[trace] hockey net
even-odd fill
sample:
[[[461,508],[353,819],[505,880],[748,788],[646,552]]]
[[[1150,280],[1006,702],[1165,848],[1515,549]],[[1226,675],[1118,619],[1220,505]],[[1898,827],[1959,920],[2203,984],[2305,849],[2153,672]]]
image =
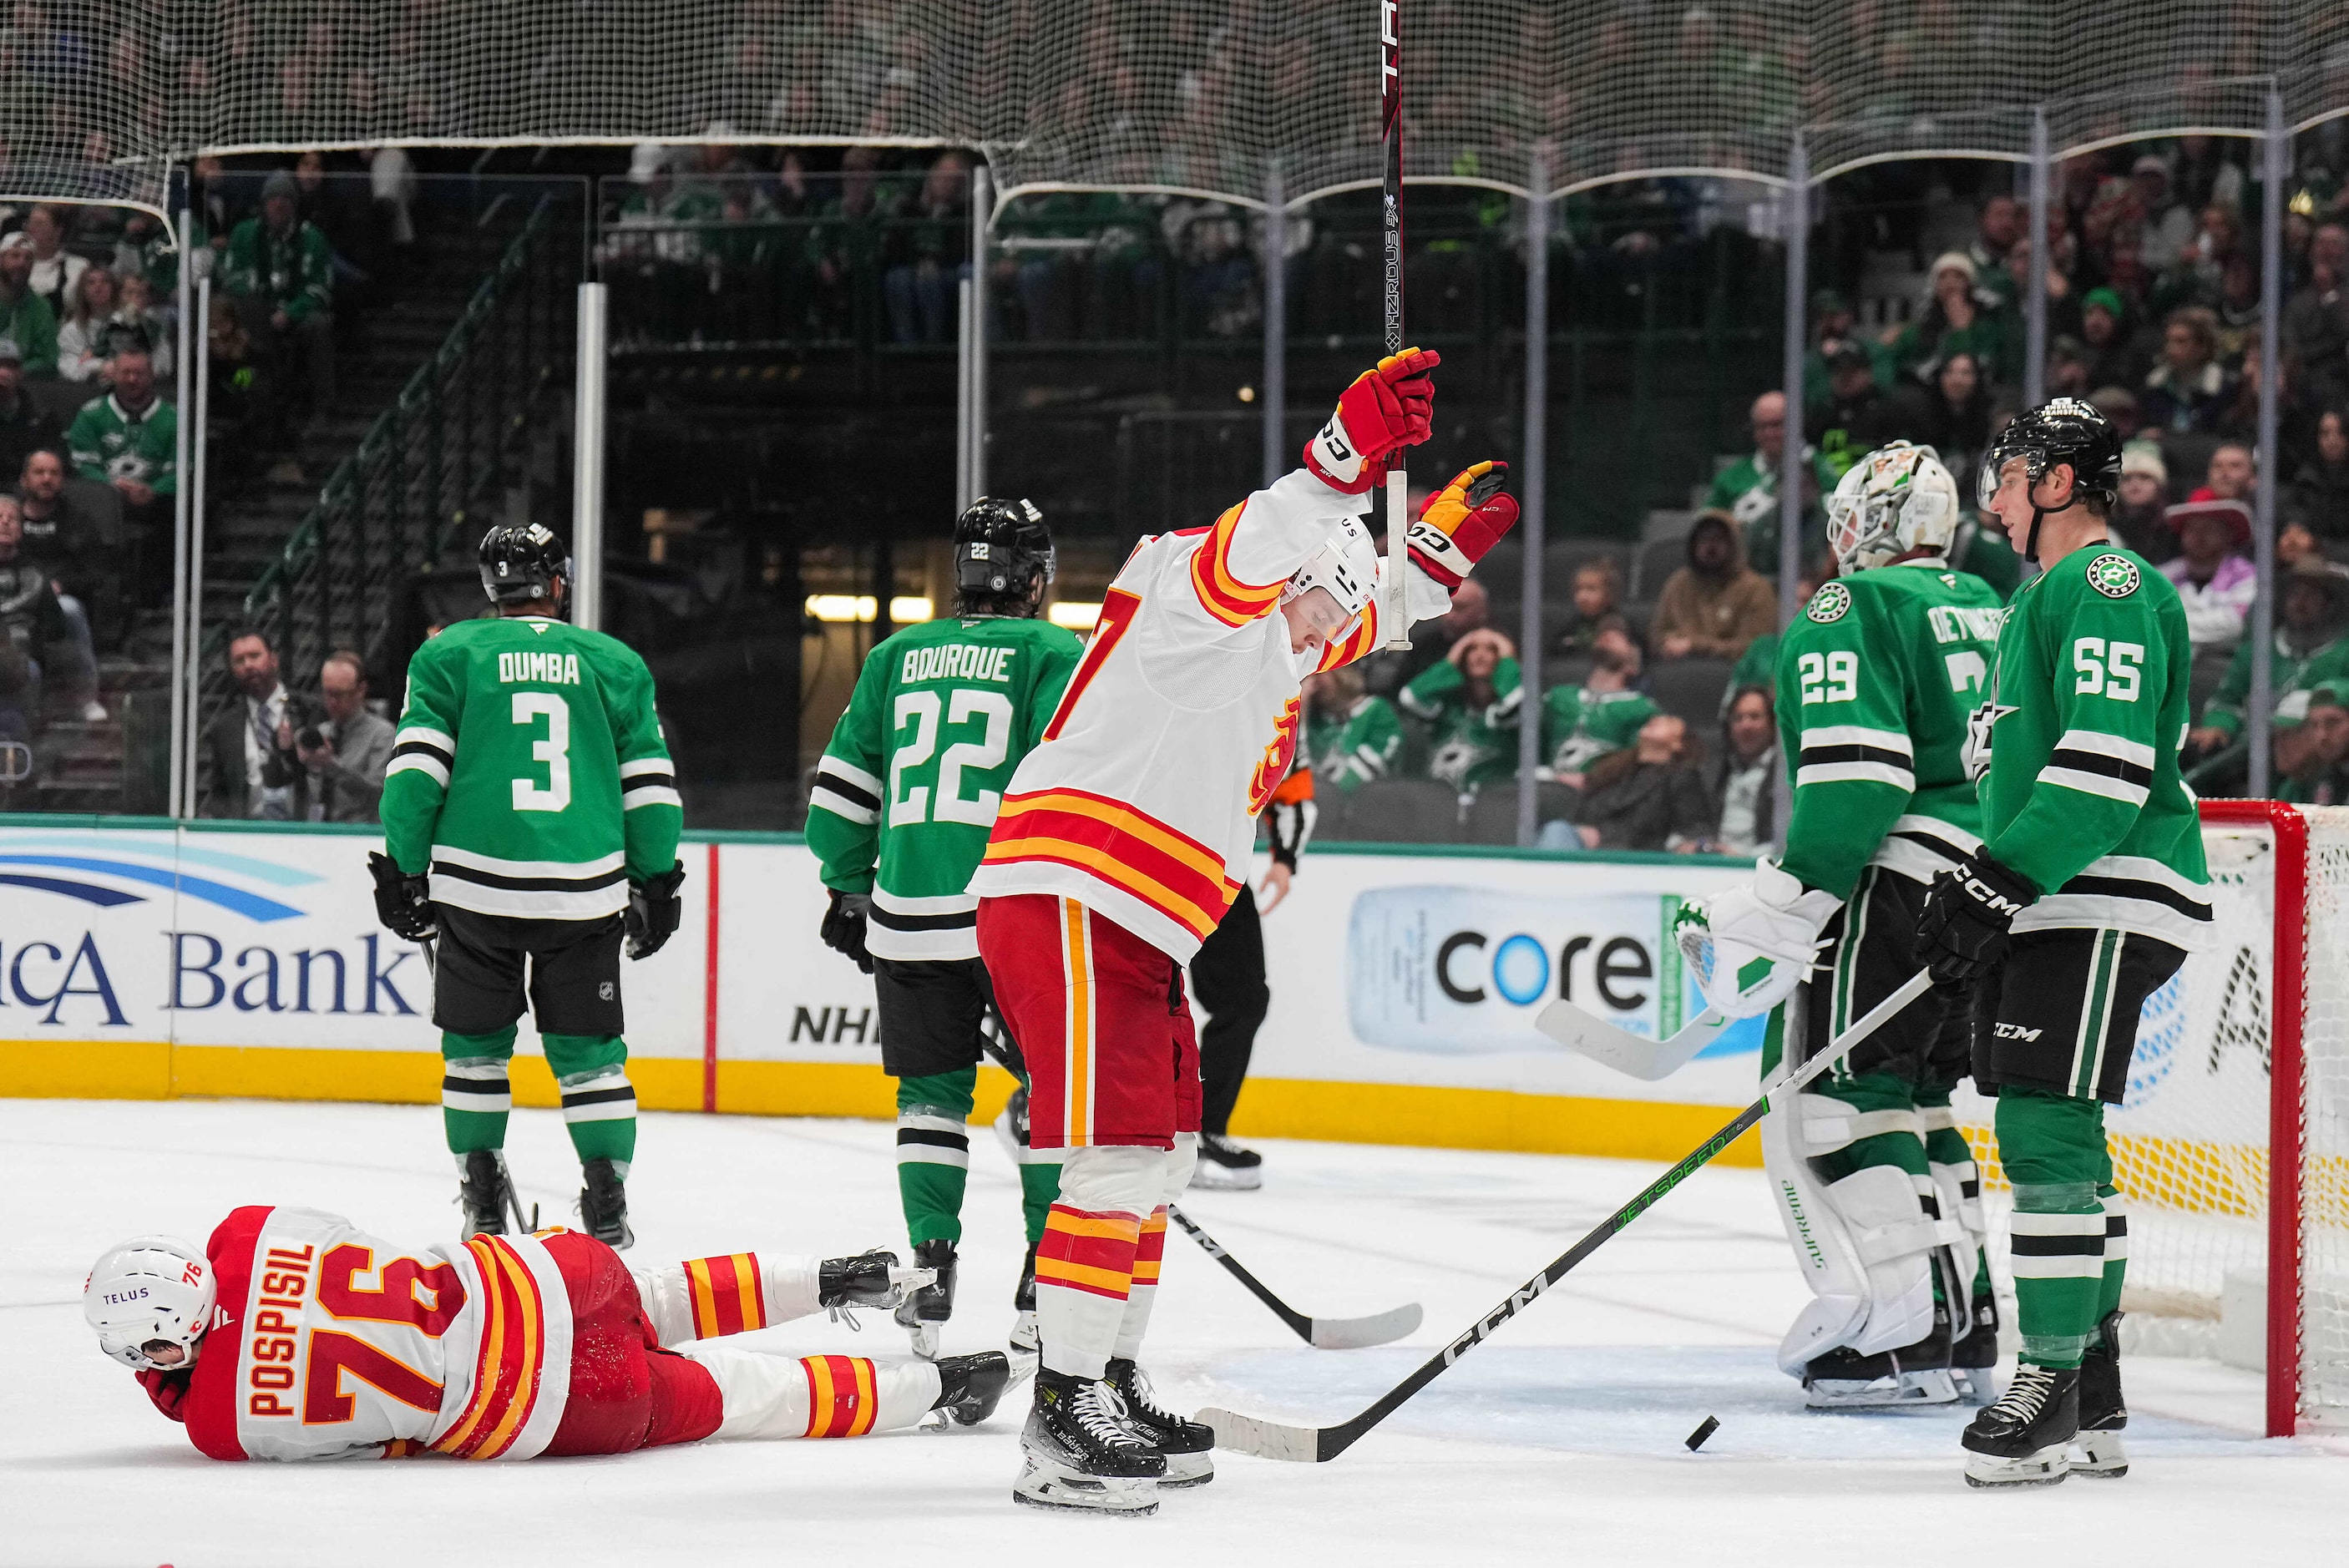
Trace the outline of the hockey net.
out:
[[[2349,808],[2299,808],[2259,801],[2205,801],[2202,811],[2211,881],[2215,938],[2145,1005],[2124,1104],[2107,1112],[2116,1184],[2128,1199],[2130,1258],[2123,1303],[2131,1353],[2207,1356],[2266,1372],[2268,1432],[2349,1429]],[[1968,1127],[1989,1186],[2002,1186],[1987,1127]]]

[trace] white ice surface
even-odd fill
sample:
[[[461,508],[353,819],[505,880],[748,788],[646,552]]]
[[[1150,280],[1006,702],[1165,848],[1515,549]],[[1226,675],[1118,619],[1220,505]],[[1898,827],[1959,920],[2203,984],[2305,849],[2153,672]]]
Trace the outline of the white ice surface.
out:
[[[1010,1504],[1019,1409],[974,1432],[822,1442],[689,1446],[620,1458],[477,1466],[439,1461],[222,1465],[200,1458],[82,1328],[77,1295],[88,1264],[107,1243],[141,1231],[202,1236],[234,1204],[277,1201],[332,1209],[396,1240],[450,1233],[454,1179],[430,1109],[239,1102],[0,1102],[0,1189],[12,1216],[0,1269],[0,1563],[336,1568],[459,1561],[484,1564],[1038,1564],[1104,1556],[1118,1563],[1371,1563],[1836,1564],[2244,1565],[2349,1562],[2349,1444],[2257,1439],[2258,1381],[2208,1363],[2132,1361],[2131,1477],[2007,1494],[1971,1492],[1959,1479],[1958,1410],[1873,1418],[1806,1414],[1769,1357],[1800,1291],[1757,1171],[1698,1174],[1338,1461],[1311,1468],[1223,1456],[1211,1487],[1168,1494],[1154,1521],[1048,1516]],[[1172,1402],[1327,1421],[1351,1416],[1655,1174],[1639,1162],[1279,1142],[1261,1192],[1192,1194],[1193,1215],[1302,1310],[1345,1315],[1421,1300],[1427,1321],[1409,1345],[1347,1353],[1307,1348],[1178,1233],[1145,1359]],[[756,1248],[841,1253],[900,1238],[890,1134],[880,1123],[647,1115],[631,1189],[640,1258],[664,1260]],[[983,1136],[975,1152],[961,1300],[948,1350],[999,1345],[1019,1253],[1011,1169]],[[525,1198],[568,1219],[576,1169],[554,1114],[517,1111],[509,1152]],[[819,1318],[755,1336],[778,1352],[899,1353],[903,1338],[883,1318],[855,1335]],[[1723,1424],[1700,1455],[1681,1443],[1707,1413]]]

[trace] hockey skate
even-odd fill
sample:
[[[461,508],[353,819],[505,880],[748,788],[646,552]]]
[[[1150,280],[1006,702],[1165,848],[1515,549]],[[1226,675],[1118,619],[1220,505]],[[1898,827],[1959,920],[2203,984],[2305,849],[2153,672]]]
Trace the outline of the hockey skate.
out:
[[[1998,1362],[1999,1316],[1995,1298],[1985,1289],[1975,1295],[1970,1309],[1970,1330],[1952,1346],[1950,1369],[1961,1400],[1976,1406],[1988,1404],[1995,1396],[1992,1375]]]
[[[978,1425],[993,1414],[1011,1379],[1010,1359],[1002,1352],[990,1351],[968,1355],[943,1357],[936,1363],[942,1389],[932,1408],[941,1414],[948,1425],[968,1427]]]
[[[1157,1449],[1130,1425],[1123,1398],[1106,1380],[1089,1380],[1040,1368],[1032,1407],[1021,1437],[1022,1468],[1013,1490],[1014,1501],[1030,1506],[1144,1516],[1156,1512],[1158,1485],[1167,1463]]]
[[[582,1165],[584,1184],[578,1202],[582,1228],[593,1238],[622,1252],[632,1246],[634,1238],[628,1221],[624,1180],[616,1171],[610,1159],[595,1159]]]
[[[953,1243],[940,1239],[918,1243],[914,1249],[915,1265],[931,1271],[933,1277],[929,1284],[906,1295],[895,1306],[895,1320],[909,1333],[915,1356],[934,1361],[938,1356],[943,1326],[951,1317],[958,1258]]]
[[[1021,1277],[1015,1294],[1015,1321],[1008,1340],[1015,1378],[1023,1378],[1033,1374],[1040,1356],[1040,1334],[1037,1311],[1035,1264],[1037,1249],[1031,1244],[1027,1251]]]
[[[535,1212],[532,1216],[533,1223],[524,1225],[512,1180],[502,1151],[476,1150],[464,1155],[459,1201],[463,1215],[460,1241],[480,1234],[508,1235],[510,1218],[514,1230],[525,1233],[535,1229]]]
[[[1262,1186],[1262,1159],[1258,1153],[1236,1143],[1226,1135],[1200,1133],[1197,1158],[1188,1186],[1205,1190],[1257,1190]]]
[[[2120,1433],[2128,1421],[2122,1387],[2119,1363],[2118,1326],[2123,1315],[2116,1310],[2100,1320],[2097,1336],[2085,1349],[2079,1380],[2079,1431],[2074,1441],[2069,1467],[2072,1473],[2100,1479],[2117,1479],[2128,1473],[2128,1460]]]
[[[930,1284],[934,1276],[928,1269],[899,1267],[895,1253],[878,1248],[852,1257],[826,1260],[819,1265],[818,1305],[837,1317],[845,1318],[851,1308],[891,1309],[898,1306],[913,1293]]]
[[[1925,1338],[1901,1349],[1863,1356],[1843,1346],[1813,1358],[1806,1367],[1804,1381],[1806,1406],[1814,1409],[1878,1408],[1931,1406],[1955,1402],[1960,1395],[1951,1369],[1952,1348],[1945,1308],[1936,1304],[1934,1330]]]
[[[1963,1470],[1969,1486],[1983,1488],[2053,1484],[2064,1481],[2070,1469],[2066,1451],[2079,1432],[2081,1372],[2075,1368],[2048,1368],[2023,1363],[2003,1396],[1976,1415],[1961,1439],[1967,1454]]]
[[[1164,1408],[1156,1399],[1149,1379],[1130,1358],[1112,1358],[1107,1365],[1106,1380],[1123,1400],[1130,1427],[1151,1441],[1165,1460],[1165,1473],[1160,1484],[1167,1489],[1204,1485],[1214,1479],[1212,1452],[1215,1443],[1214,1429],[1185,1418]]]

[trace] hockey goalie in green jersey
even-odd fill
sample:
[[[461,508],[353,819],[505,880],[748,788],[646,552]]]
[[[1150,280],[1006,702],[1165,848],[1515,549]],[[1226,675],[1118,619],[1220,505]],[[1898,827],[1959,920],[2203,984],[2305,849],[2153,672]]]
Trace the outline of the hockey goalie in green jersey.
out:
[[[498,615],[451,624],[415,653],[380,807],[388,853],[372,856],[379,915],[396,935],[437,942],[433,1017],[442,1032],[444,1124],[460,1174],[465,1235],[502,1233],[520,1214],[502,1150],[511,1103],[509,1065],[527,999],[583,1170],[581,1227],[609,1246],[631,1244],[625,1189],[636,1142],[636,1098],[626,1074],[618,957],[649,957],[679,924],[681,805],[646,664],[618,639],[562,621],[569,568],[560,539],[541,524],[492,527],[479,546],[480,574]]]
[[[1899,442],[1871,452],[1846,472],[1829,504],[1829,539],[1840,574],[1820,586],[1782,640],[1776,679],[1778,720],[1795,789],[1784,857],[1759,861],[1754,883],[1712,902],[1697,963],[1708,1000],[1733,1016],[1768,1011],[1764,1073],[1786,1053],[1806,1060],[1913,975],[1916,924],[1930,881],[1979,848],[1980,814],[1964,761],[1970,714],[1985,691],[2002,611],[1997,591],[1947,561],[1960,511],[1956,485],[1931,449]],[[1995,1309],[1982,1256],[1983,1226],[1975,1166],[1950,1110],[1951,1091],[1968,1071],[1968,1016],[1960,997],[1937,990],[1914,1002],[1790,1105],[1775,1107],[1761,1128],[1764,1155],[1796,1262],[1814,1295],[1779,1346],[1778,1362],[1819,1408],[1950,1403],[1984,1377],[1997,1357]]]
[[[2122,458],[2117,430],[2090,402],[2062,397],[2015,418],[1982,458],[1981,503],[2042,572],[2016,592],[2001,631],[1992,686],[1971,727],[1971,769],[1981,779],[1982,844],[1961,865],[1936,877],[1919,922],[1919,956],[1942,983],[1975,993],[1974,1078],[1996,1099],[1996,1150],[2015,1195],[2010,1243],[2021,1341],[2014,1380],[1964,1431],[1965,1477],[1974,1486],[2032,1485],[2126,1473],[2118,1326],[2127,1231],[2104,1126],[2104,1106],[2122,1101],[2143,1004],[2207,938],[2212,913],[2197,806],[2178,770],[2189,718],[2192,647],[2183,603],[2169,580],[2108,534]]]
[[[874,975],[884,1069],[898,1082],[897,1157],[901,1199],[916,1262],[937,1277],[896,1309],[919,1355],[935,1358],[954,1298],[978,1067],[989,1045],[1022,1077],[1016,1047],[1003,1033],[976,936],[977,895],[968,892],[1014,769],[1039,742],[1082,652],[1076,635],[1039,617],[1056,557],[1040,511],[1027,500],[980,498],[956,522],[957,593],[953,616],[907,627],[872,649],[812,785],[806,834],[831,896],[823,939]],[[1028,1250],[1015,1305],[1014,1351],[1034,1352],[1034,1254],[1059,1184],[1058,1153],[1027,1148],[1023,1089],[998,1125],[1020,1163]]]

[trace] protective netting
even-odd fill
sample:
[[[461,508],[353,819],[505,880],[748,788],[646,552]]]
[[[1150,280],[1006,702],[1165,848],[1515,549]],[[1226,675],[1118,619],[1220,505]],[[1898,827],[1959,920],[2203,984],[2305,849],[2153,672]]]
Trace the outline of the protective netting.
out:
[[[2124,1303],[2136,1343],[2152,1351],[2220,1356],[2244,1365],[2264,1364],[2268,1291],[2292,1271],[2274,1269],[2269,1252],[2278,842],[2270,828],[2205,823],[2204,838],[2212,880],[2214,939],[2145,1004],[2124,1105],[2106,1113],[2117,1185],[2128,1198],[2130,1259]],[[2349,1424],[2349,809],[2307,809],[2302,1075],[2285,1088],[2302,1119],[2298,1406],[2307,1424]],[[2004,1188],[1987,1125],[1967,1127],[1992,1188]],[[1969,1098],[1961,1117],[1987,1121],[1987,1103]]]
[[[664,139],[947,141],[984,147],[1006,191],[1058,184],[1185,188],[1255,200],[1277,160],[1292,199],[1378,177],[1376,0],[16,0],[0,39],[0,194],[159,202],[165,161],[196,152],[398,142],[477,145]],[[1554,188],[1672,171],[1780,176],[1795,129],[1808,126],[1814,174],[1911,151],[2019,156],[2030,148],[2031,104],[2045,104],[2054,150],[2178,130],[2259,130],[2267,77],[2280,79],[2293,127],[2349,110],[2349,8],[2333,0],[1769,0],[1706,5],[1636,0],[1401,0],[1409,174],[1526,186],[1536,144],[1547,144]]]

